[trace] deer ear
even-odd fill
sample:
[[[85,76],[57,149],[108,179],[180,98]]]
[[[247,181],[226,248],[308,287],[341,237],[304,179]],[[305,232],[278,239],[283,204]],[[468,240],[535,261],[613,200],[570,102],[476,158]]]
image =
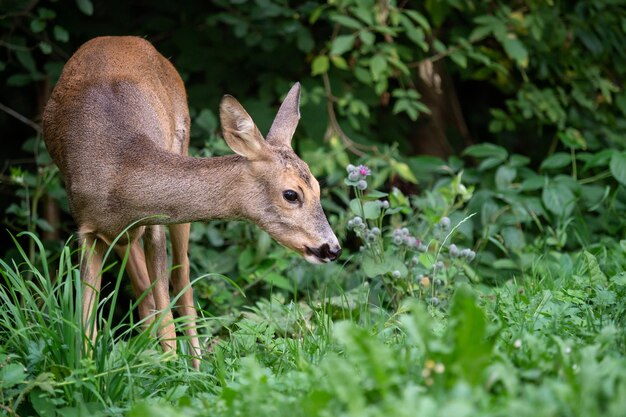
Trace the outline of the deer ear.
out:
[[[261,159],[266,150],[266,144],[260,132],[250,116],[239,102],[233,97],[229,95],[225,95],[222,99],[220,105],[220,119],[223,131],[224,138],[230,148],[236,153],[250,160]]]
[[[299,105],[300,99],[300,83],[296,82],[290,90],[282,103],[269,131],[267,137],[267,141],[273,145],[284,146],[291,146],[291,141],[299,121],[300,117]]]

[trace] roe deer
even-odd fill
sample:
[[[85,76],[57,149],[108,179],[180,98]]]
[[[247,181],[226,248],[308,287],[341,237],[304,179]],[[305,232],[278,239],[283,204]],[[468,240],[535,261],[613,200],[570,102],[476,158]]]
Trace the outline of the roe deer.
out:
[[[93,340],[96,331],[92,313],[100,289],[102,258],[107,248],[126,227],[141,219],[113,248],[119,256],[130,255],[126,266],[135,296],[139,297],[153,285],[152,290],[139,305],[140,316],[150,324],[156,311],[162,319],[158,332],[164,350],[175,349],[175,332],[170,309],[168,270],[164,224],[169,226],[174,268],[171,275],[173,292],[182,293],[176,306],[178,313],[186,318],[185,331],[190,341],[194,367],[199,368],[200,346],[196,330],[196,313],[189,281],[188,242],[191,222],[215,219],[247,219],[257,224],[283,245],[300,253],[310,262],[321,263],[335,260],[342,250],[321,208],[319,185],[307,166],[291,149],[291,140],[299,120],[300,85],[296,83],[290,90],[281,106],[265,140],[248,114],[236,99],[225,95],[219,106],[224,139],[237,155],[209,158],[188,157],[190,122],[184,85],[174,66],[147,41],[137,37],[99,37],[86,42],[68,61],[44,111],[43,126],[46,146],[64,178],[73,216],[78,226],[80,241],[84,251],[81,263],[83,323]]]

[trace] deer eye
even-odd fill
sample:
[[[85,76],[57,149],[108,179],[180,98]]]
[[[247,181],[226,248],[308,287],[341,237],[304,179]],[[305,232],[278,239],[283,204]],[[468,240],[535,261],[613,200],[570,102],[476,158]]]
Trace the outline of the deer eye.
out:
[[[296,202],[298,199],[298,195],[296,191],[292,190],[285,190],[283,193],[283,195],[284,199],[290,202]]]

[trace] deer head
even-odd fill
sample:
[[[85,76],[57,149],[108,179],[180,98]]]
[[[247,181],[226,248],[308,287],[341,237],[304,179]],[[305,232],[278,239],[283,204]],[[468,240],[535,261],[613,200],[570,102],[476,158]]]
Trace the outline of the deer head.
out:
[[[231,96],[224,96],[220,105],[220,117],[225,141],[232,150],[246,160],[241,173],[241,189],[236,197],[245,200],[240,204],[242,216],[256,223],[281,244],[300,253],[310,263],[323,263],[333,261],[339,256],[341,249],[337,239],[330,227],[320,204],[320,189],[318,181],[313,177],[306,163],[297,156],[290,145],[300,117],[299,108],[300,84],[296,83],[290,90],[281,106],[265,140],[249,115],[238,101]]]

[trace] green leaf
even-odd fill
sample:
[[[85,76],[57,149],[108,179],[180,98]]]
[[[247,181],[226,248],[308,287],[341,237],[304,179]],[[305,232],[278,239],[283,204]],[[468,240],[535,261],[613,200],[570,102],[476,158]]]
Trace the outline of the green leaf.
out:
[[[609,166],[611,160],[613,156],[617,151],[614,149],[607,149],[591,154],[588,159],[586,159],[583,167],[583,171],[586,171],[592,168],[605,167]]]
[[[403,162],[392,161],[392,171],[396,173],[401,178],[406,181],[416,184],[419,182],[407,164]]]
[[[621,184],[626,186],[626,152],[620,152],[622,153],[615,152],[611,158],[610,165],[610,171],[614,178]]]
[[[5,388],[10,388],[16,385],[23,383],[26,379],[27,375],[24,369],[23,365],[16,363],[12,363],[2,367],[0,371],[0,387]]]
[[[518,65],[525,69],[528,65],[528,51],[520,40],[513,34],[509,34],[504,40],[502,44],[507,55],[511,58],[516,61]]]
[[[388,66],[387,61],[384,56],[379,54],[375,54],[370,61],[370,69],[372,76],[373,80],[376,81],[384,77],[384,73]]]
[[[21,87],[26,85],[33,81],[33,79],[30,75],[26,74],[15,74],[10,76],[7,80],[7,85],[14,87]]]
[[[621,272],[611,277],[610,281],[619,286],[626,286],[626,272]]]
[[[487,321],[484,311],[479,307],[476,295],[468,285],[461,285],[456,290],[451,301],[450,318],[450,325],[447,331],[448,337],[453,348],[453,364],[450,371],[458,373],[460,377],[471,385],[478,386],[484,381],[486,368],[489,364],[492,355],[493,343],[487,334]]]
[[[331,56],[330,59],[334,66],[339,69],[346,70],[348,69],[348,65],[346,61],[343,57],[335,55],[336,56]]]
[[[520,228],[509,226],[502,228],[501,233],[505,246],[510,249],[515,251],[524,249],[525,244],[525,239],[524,234]]]
[[[479,164],[478,169],[480,171],[485,171],[495,167],[500,166],[504,161],[505,163],[505,159],[498,157],[490,157],[485,159]]]
[[[64,42],[68,42],[69,40],[69,32],[65,29],[59,25],[55,25],[53,29],[53,33],[54,37],[57,41]]]
[[[274,272],[270,272],[261,278],[267,283],[271,284],[271,285],[291,292],[294,289],[292,283],[286,278],[282,275],[278,273]]]
[[[381,209],[379,201],[369,201],[363,202],[363,206],[361,209],[361,204],[358,199],[352,199],[349,204],[351,210],[356,216],[361,216],[365,219],[377,219],[381,213]]]
[[[586,149],[587,145],[586,141],[579,130],[571,128],[569,128],[564,131],[558,133],[559,140],[566,146],[570,148],[579,149]]]
[[[457,50],[457,51],[452,52],[449,57],[460,67],[462,68],[466,68],[467,66],[467,57],[464,53]]]
[[[359,33],[360,38],[364,45],[371,46],[374,44],[375,40],[375,35],[370,31],[364,30]]]
[[[333,21],[345,27],[358,30],[362,28],[363,26],[359,21],[349,16],[337,14],[334,14],[329,18]]]
[[[29,394],[29,398],[31,403],[33,407],[40,417],[56,417],[56,411],[58,407],[55,400],[43,392],[39,390],[34,390]]]
[[[197,125],[201,128],[207,133],[211,133],[215,131],[219,126],[217,119],[215,115],[211,110],[207,109],[202,109],[198,116],[196,117],[195,121]]]
[[[370,191],[363,197],[369,200],[377,200],[388,196],[388,193],[379,191],[377,190],[374,190]]]
[[[91,0],[76,0],[76,3],[80,11],[89,16],[93,14],[94,8],[93,10],[93,5]]]
[[[543,176],[537,175],[533,175],[521,182],[520,190],[525,191],[532,191],[539,190],[544,186],[545,180]]]
[[[557,152],[547,158],[541,163],[540,170],[557,169],[563,168],[571,164],[571,155],[567,153],[561,152]]]
[[[355,37],[354,33],[349,35],[344,35],[338,36],[332,41],[331,48],[329,54],[332,55],[340,55],[352,49],[355,41]]]
[[[597,258],[591,253],[585,250],[582,255],[583,259],[583,274],[587,275],[590,282],[597,284],[604,284],[607,280],[606,275],[602,271],[598,262]]]
[[[312,71],[311,73],[313,76],[326,73],[328,71],[329,67],[329,60],[328,56],[324,55],[320,55],[315,58],[312,63]]]
[[[509,189],[513,181],[517,175],[517,169],[510,167],[506,165],[501,165],[497,170],[495,176],[495,181],[497,189],[502,190]]]
[[[368,254],[364,254],[362,266],[363,270],[367,277],[372,278],[396,271],[400,271],[401,277],[405,277],[409,273],[403,261],[399,258],[387,255],[383,262],[379,262],[374,258]]]
[[[575,196],[571,189],[561,182],[549,181],[542,191],[542,200],[546,208],[553,213],[560,216],[568,216],[573,211],[575,200]]]
[[[483,143],[481,144],[473,145],[467,148],[463,151],[463,155],[468,156],[479,158],[495,157],[501,160],[505,160],[508,156],[508,152],[505,148],[489,143]]]
[[[426,252],[419,254],[419,260],[422,265],[427,269],[431,269],[434,266],[435,262],[435,257],[433,254]]]
[[[309,30],[303,27],[297,32],[296,44],[299,50],[305,53],[308,53],[312,51],[315,45],[313,38]]]
[[[404,12],[410,17],[419,25],[424,29],[429,32],[431,29],[430,23],[428,22],[427,18],[415,10],[408,9]]]
[[[494,269],[498,269],[502,270],[507,269],[514,269],[512,270],[518,269],[518,265],[511,259],[498,259],[491,264]]]
[[[46,27],[46,21],[42,19],[36,18],[38,19],[33,19],[30,23],[30,27],[32,32],[37,33],[39,33],[43,31]]]
[[[49,43],[42,41],[40,41],[38,46],[42,52],[43,53],[47,55],[51,53],[52,51],[52,47]]]
[[[35,61],[30,50],[20,50],[15,52],[15,54],[18,60],[23,67],[28,70],[31,75],[35,74],[37,71]]]

